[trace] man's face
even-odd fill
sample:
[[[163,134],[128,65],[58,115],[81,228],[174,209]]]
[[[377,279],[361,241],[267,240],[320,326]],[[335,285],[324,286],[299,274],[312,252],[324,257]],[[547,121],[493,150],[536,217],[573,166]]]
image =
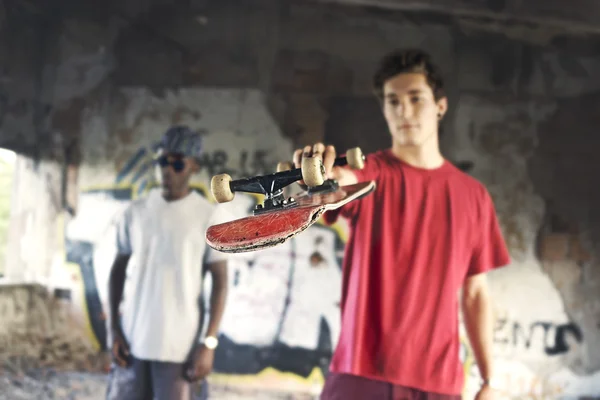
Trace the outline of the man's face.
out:
[[[192,158],[186,157],[180,154],[172,153],[159,154],[157,169],[164,197],[168,198],[172,198],[186,192],[189,186],[190,177],[197,171],[197,164]]]
[[[436,101],[432,90],[427,82],[425,75],[421,73],[401,73],[387,80],[383,88],[384,95],[383,106],[384,115],[395,144],[403,146],[421,146],[433,139],[437,139],[439,115],[443,115],[447,108],[447,98],[442,98]]]

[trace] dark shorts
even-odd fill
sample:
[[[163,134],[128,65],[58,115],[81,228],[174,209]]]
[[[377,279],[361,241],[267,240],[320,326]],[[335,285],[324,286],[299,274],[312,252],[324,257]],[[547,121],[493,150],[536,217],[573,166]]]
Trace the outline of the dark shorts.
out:
[[[346,374],[339,374],[330,372],[325,382],[320,399],[323,400],[461,400],[461,395],[447,395],[443,394],[426,392],[389,383]]]
[[[125,369],[113,363],[110,371],[106,399],[109,400],[203,400],[208,398],[208,389],[206,380],[196,383],[191,383],[184,378],[184,369],[183,364],[175,363],[140,360],[132,357],[131,365]]]

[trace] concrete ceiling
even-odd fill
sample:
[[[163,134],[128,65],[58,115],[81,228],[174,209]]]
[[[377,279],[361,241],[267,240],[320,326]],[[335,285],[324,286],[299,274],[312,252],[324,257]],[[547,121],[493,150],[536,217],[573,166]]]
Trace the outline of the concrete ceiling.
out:
[[[457,18],[482,20],[488,22],[497,22],[542,25],[547,28],[574,33],[600,33],[600,2],[595,0],[426,0],[256,0],[250,3],[257,5],[276,4],[283,7],[290,4],[303,2],[327,5],[343,5],[384,10],[410,12],[428,12],[449,15]],[[107,0],[100,2],[93,0],[56,0],[49,2],[42,0],[0,0],[0,23],[5,19],[7,10],[18,7],[39,13],[53,12],[84,13],[97,16],[117,13],[133,17],[148,13],[157,8],[176,10],[183,9],[200,12],[215,7],[220,7],[225,3],[234,6],[236,2],[229,0]]]
[[[458,18],[483,20],[489,22],[519,23],[524,24],[541,25],[549,29],[573,33],[600,33],[600,3],[596,0],[448,0],[436,0],[311,0],[317,3],[328,4],[341,4],[355,6],[377,8],[387,10],[420,12],[425,11],[443,14],[448,14]]]
[[[39,149],[55,141],[46,122],[56,96],[44,82],[53,79],[45,65],[69,60],[69,51],[76,53],[78,48],[96,48],[110,42],[125,27],[134,25],[136,29],[184,53],[196,49],[199,40],[190,34],[191,30],[177,29],[182,19],[172,17],[181,13],[195,21],[201,18],[218,20],[221,15],[248,15],[248,8],[256,15],[277,14],[286,17],[293,8],[319,9],[320,14],[330,14],[366,17],[394,24],[400,21],[415,24],[431,21],[452,24],[464,32],[492,32],[542,47],[558,46],[565,52],[594,56],[600,53],[600,2],[595,0],[530,0],[261,0],[106,0],[102,2],[94,0],[0,0],[0,33],[4,33],[0,42],[0,146],[34,155]],[[26,110],[19,114],[27,124],[13,122],[14,110]],[[217,37],[207,35],[208,29],[200,40],[209,41]],[[68,35],[70,45],[61,47],[60,43]],[[249,29],[247,25],[234,25],[237,30]],[[581,36],[594,36],[593,40],[580,40]],[[22,139],[19,132],[27,132],[28,140]]]

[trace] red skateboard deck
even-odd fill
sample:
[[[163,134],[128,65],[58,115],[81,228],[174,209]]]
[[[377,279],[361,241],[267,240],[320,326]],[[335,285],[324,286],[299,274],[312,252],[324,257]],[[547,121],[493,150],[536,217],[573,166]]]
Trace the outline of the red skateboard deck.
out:
[[[371,193],[375,188],[375,182],[369,181],[341,187],[334,191],[310,194],[305,192],[296,198],[297,206],[286,209],[268,212],[243,218],[209,227],[206,234],[206,240],[209,246],[219,251],[229,253],[235,253],[253,251],[262,249],[280,244],[308,228],[318,220],[325,211],[336,209],[348,203]]]

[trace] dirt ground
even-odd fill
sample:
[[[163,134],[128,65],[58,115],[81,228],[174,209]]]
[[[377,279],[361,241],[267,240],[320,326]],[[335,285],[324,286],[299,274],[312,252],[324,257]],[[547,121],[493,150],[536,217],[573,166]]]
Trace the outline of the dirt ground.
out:
[[[27,399],[44,400],[104,400],[106,391],[107,375],[86,373],[60,372],[49,369],[34,369],[25,374],[10,374],[5,371],[0,377],[0,400],[23,400]],[[210,400],[313,400],[313,397],[306,395],[283,394],[248,391],[211,385]]]

